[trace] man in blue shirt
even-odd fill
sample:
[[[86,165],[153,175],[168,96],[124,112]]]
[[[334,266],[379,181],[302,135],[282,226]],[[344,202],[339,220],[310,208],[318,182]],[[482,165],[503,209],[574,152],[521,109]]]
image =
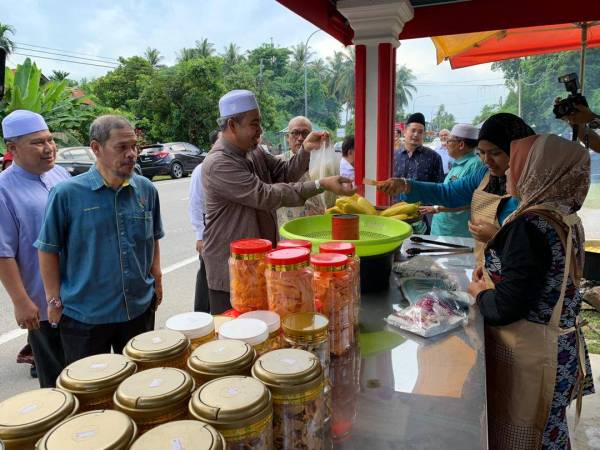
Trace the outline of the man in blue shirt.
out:
[[[69,174],[60,166],[55,166],[56,144],[42,116],[27,110],[16,110],[2,120],[2,131],[7,147],[14,156],[14,163],[0,174],[0,280],[13,301],[15,318],[19,327],[28,330],[28,340],[32,349],[40,387],[54,387],[56,379],[64,367],[64,357],[59,333],[48,324],[46,298],[40,272],[37,251],[33,246],[41,227],[50,189],[58,183],[70,178]]]
[[[35,244],[39,251],[40,266],[48,303],[48,314],[50,323],[58,323],[67,364],[87,356],[113,351],[119,354],[129,339],[154,328],[154,311],[162,299],[159,241],[164,235],[161,222],[158,192],[149,180],[134,174],[134,165],[137,157],[136,136],[130,123],[122,117],[108,115],[97,118],[90,127],[91,147],[97,159],[96,164],[87,172],[57,186],[51,191],[45,218],[39,237]]]

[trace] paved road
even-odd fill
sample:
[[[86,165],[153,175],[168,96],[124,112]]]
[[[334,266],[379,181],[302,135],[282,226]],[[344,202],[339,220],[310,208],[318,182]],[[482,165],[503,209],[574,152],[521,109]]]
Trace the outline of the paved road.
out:
[[[187,213],[189,178],[178,180],[167,180],[154,183],[159,191],[165,236],[161,241],[161,259],[164,276],[164,301],[157,314],[157,327],[162,327],[169,316],[181,312],[193,310],[193,301],[196,271],[198,267],[194,233],[189,222]],[[0,284],[0,400],[19,392],[38,387],[37,381],[30,378],[28,365],[14,363],[16,355],[26,342],[26,336],[16,326],[12,310],[12,305],[4,288]]]

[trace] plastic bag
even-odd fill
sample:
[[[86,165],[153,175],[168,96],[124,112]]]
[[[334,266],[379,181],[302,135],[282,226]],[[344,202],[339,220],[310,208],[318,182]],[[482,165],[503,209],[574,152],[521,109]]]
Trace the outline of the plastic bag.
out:
[[[455,292],[440,290],[432,290],[420,298],[415,304],[392,313],[385,320],[389,324],[424,337],[432,337],[447,332],[467,323],[469,306],[474,303],[471,296],[463,292]]]
[[[309,166],[309,176],[312,181],[320,180],[320,179],[331,176],[339,175],[339,169],[340,161],[330,141],[327,141],[322,144],[320,149],[311,151]],[[325,192],[319,195],[325,209],[335,206],[336,195],[330,192]]]

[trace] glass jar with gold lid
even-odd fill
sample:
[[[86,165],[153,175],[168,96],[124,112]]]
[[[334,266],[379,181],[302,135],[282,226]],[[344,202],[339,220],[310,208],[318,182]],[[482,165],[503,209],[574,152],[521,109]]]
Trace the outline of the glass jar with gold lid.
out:
[[[227,443],[227,450],[270,450],[273,444],[272,427],[273,412],[271,394],[265,385],[252,377],[240,376],[229,376],[213,380],[200,387],[193,395],[189,405],[190,414],[194,418],[214,426],[224,437]]]
[[[250,375],[250,371],[256,357],[256,353],[253,347],[249,344],[245,342],[237,340],[220,339],[206,343],[198,347],[192,354],[188,360],[187,368],[189,373],[193,376],[198,386],[206,382],[220,377],[232,375]]]
[[[222,435],[212,426],[196,420],[181,420],[163,424],[149,431],[135,441],[129,450],[156,450],[173,449],[216,450],[226,450],[226,443]]]
[[[124,348],[123,354],[136,363],[140,371],[150,368],[157,367],[166,367],[185,368],[190,349],[190,342],[183,334],[177,331],[167,330],[156,330],[143,333],[131,339]]]
[[[153,368],[136,373],[121,383],[115,393],[113,398],[114,408],[125,413],[135,421],[141,434],[157,425],[171,421],[185,418],[187,414],[186,407],[195,386],[194,381],[190,375],[183,370],[175,368]]]
[[[71,393],[55,388],[45,388],[25,392],[6,399],[0,403],[0,438],[3,442],[7,450],[29,450],[35,447],[35,443],[49,430],[57,424],[71,416],[77,412],[79,405],[77,398]]]
[[[324,381],[322,368],[318,358],[312,353],[297,349],[280,349],[268,353],[258,358],[252,369],[252,375],[264,383],[270,389],[273,399],[273,437],[275,448],[288,449],[294,449],[303,448],[317,450],[324,449],[325,429],[325,421],[327,410],[324,392]]]
[[[128,449],[136,437],[137,429],[135,422],[125,414],[120,411],[108,410],[100,410],[88,411],[74,416],[62,422],[46,433],[36,446],[36,450],[96,450],[100,449],[123,450]]]
[[[268,351],[267,342],[269,337],[269,333],[267,325],[264,321],[256,319],[244,318],[246,319],[239,318],[225,323],[220,327],[219,334],[219,339],[230,339],[243,341],[253,346],[258,356]]]
[[[267,326],[269,335],[267,340],[265,343],[265,350],[262,352],[270,351],[282,348],[283,344],[281,329],[281,320],[279,315],[275,311],[257,310],[241,314],[237,319],[249,319],[247,318],[262,320]]]
[[[215,339],[215,329],[213,317],[210,314],[202,312],[186,312],[171,317],[165,322],[165,327],[170,330],[181,332],[190,340],[191,352],[200,345]]]
[[[112,397],[119,384],[124,380],[135,373],[137,369],[135,364],[125,356],[118,354],[100,354],[81,359],[69,365],[62,371],[57,380],[57,387],[70,392],[78,398],[80,405],[79,412],[98,409],[113,409]]]

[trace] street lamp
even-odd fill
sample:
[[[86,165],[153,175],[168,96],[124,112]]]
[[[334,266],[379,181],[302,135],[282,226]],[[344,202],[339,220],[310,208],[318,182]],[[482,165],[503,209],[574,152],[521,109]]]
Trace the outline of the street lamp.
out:
[[[304,65],[304,116],[308,118],[307,108],[308,103],[307,84],[307,68],[308,50],[308,46],[309,40],[318,32],[322,29],[317,29],[309,35],[307,39],[305,44]]]

